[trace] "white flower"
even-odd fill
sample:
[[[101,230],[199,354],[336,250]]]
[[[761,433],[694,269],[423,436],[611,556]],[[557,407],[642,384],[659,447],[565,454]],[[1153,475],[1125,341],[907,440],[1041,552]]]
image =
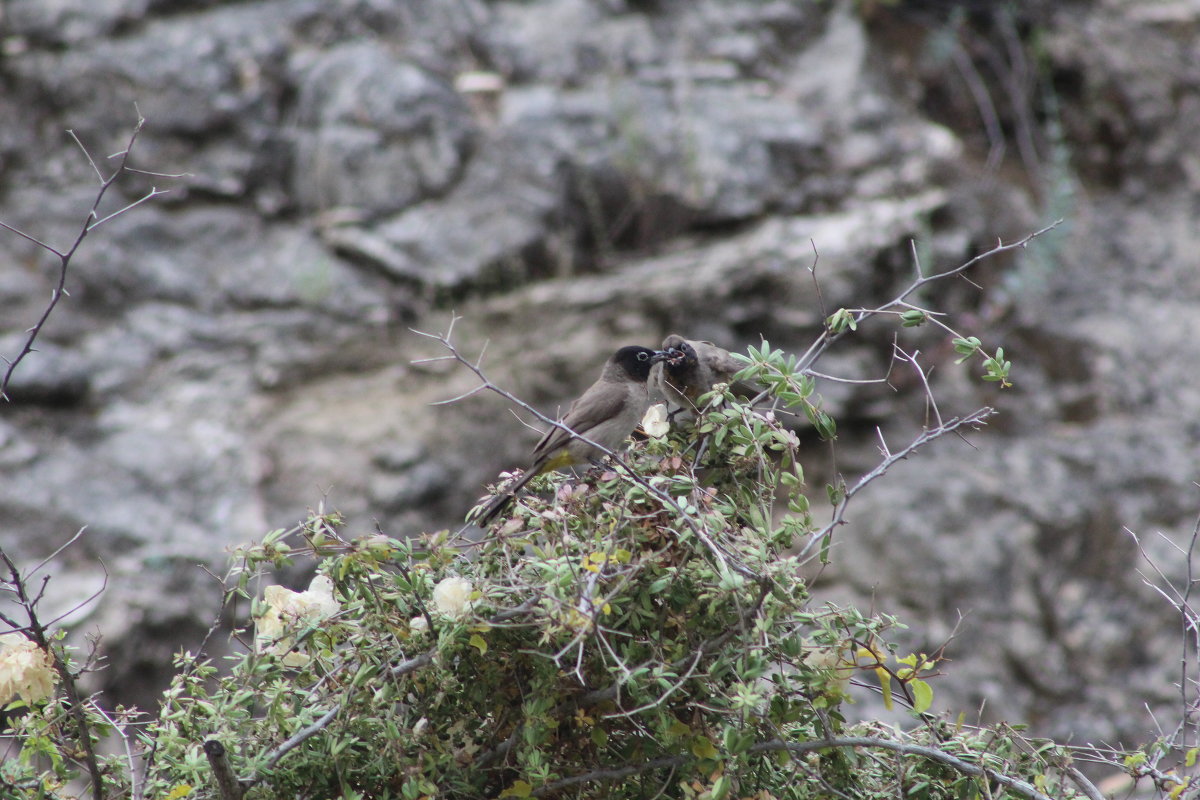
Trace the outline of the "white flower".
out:
[[[19,695],[29,705],[50,697],[58,678],[51,655],[31,640],[19,633],[0,634],[0,707],[5,706],[15,696]]]
[[[469,610],[471,603],[470,597],[473,591],[473,587],[470,581],[458,576],[450,576],[440,581],[434,589],[432,597],[434,605],[440,613],[450,617],[461,617]]]
[[[648,436],[655,438],[664,436],[669,432],[670,424],[665,404],[659,403],[651,406],[646,412],[641,422],[641,427]]]
[[[834,679],[833,683],[843,695],[848,689],[849,682],[856,669],[856,663],[849,657],[848,646],[844,643],[837,646],[818,645],[807,639],[805,644],[810,645],[814,648],[802,659],[805,664],[816,669],[832,671]]]
[[[414,635],[418,635],[427,631],[429,627],[428,620],[423,616],[412,617],[409,623],[409,631]]]
[[[289,630],[313,626],[336,614],[340,609],[340,604],[333,596],[333,582],[328,576],[319,575],[314,578],[305,592],[296,592],[278,585],[269,586],[264,591],[264,600],[267,605],[266,611],[256,619],[256,646],[259,652],[281,656],[285,666],[298,668],[307,664],[310,658],[306,655],[294,649],[294,637],[286,635]]]

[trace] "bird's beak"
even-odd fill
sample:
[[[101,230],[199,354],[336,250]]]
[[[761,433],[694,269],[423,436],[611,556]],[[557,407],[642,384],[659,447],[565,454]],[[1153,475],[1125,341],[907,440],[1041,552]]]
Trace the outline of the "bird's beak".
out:
[[[655,351],[651,356],[651,364],[657,363],[666,360],[672,356],[671,349],[663,350]]]

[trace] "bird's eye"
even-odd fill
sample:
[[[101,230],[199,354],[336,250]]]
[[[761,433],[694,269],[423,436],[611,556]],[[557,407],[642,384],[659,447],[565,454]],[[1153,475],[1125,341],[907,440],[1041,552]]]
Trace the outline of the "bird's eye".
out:
[[[637,354],[637,359],[640,361],[646,361],[649,357],[648,353],[644,351],[639,351]]]

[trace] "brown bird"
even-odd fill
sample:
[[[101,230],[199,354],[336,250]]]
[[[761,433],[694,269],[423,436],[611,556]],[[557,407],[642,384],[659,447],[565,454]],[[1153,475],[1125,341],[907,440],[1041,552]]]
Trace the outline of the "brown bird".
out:
[[[489,500],[472,522],[487,527],[528,482],[543,472],[597,461],[606,454],[592,443],[612,451],[627,439],[643,417],[650,404],[647,382],[652,365],[666,357],[666,353],[639,346],[624,346],[608,359],[598,380],[571,404],[561,422],[570,432],[560,427],[550,428],[534,448],[532,463],[514,484]],[[591,441],[584,441],[576,436],[581,436]]]
[[[716,383],[729,383],[733,377],[744,365],[735,360],[729,352],[708,341],[688,340],[676,333],[665,337],[661,349],[667,356],[662,362],[654,365],[650,380],[652,400],[665,400],[673,416],[681,410],[692,412],[696,411],[696,401],[702,395],[712,390]]]

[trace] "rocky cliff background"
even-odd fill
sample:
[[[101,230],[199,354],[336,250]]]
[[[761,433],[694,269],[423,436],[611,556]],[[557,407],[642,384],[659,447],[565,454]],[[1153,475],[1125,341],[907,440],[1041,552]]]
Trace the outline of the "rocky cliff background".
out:
[[[740,349],[764,336],[775,346],[802,351],[818,332],[824,308],[881,304],[912,280],[914,251],[928,268],[949,266],[1062,218],[1054,232],[922,297],[1014,360],[1014,389],[984,384],[935,336],[911,333],[947,415],[994,403],[1004,414],[970,441],[944,440],[897,468],[854,506],[817,591],[901,615],[917,648],[936,649],[958,625],[936,707],[1033,724],[1035,732],[1080,741],[1140,742],[1179,716],[1180,623],[1141,575],[1157,580],[1128,531],[1180,582],[1199,505],[1200,378],[1194,365],[1200,328],[1200,7],[1164,0],[1009,4],[638,0],[246,0],[8,0],[0,5],[0,220],[57,245],[76,235],[98,186],[69,129],[98,157],[122,149],[140,112],[147,119],[132,164],[188,178],[128,177],[105,207],[111,212],[155,186],[172,190],[95,231],[73,261],[66,298],[19,369],[0,417],[0,518],[4,548],[35,564],[86,525],[81,541],[57,557],[46,603],[65,612],[108,583],[103,596],[69,618],[79,634],[102,634],[103,682],[118,700],[144,700],[169,671],[171,652],[196,642],[217,611],[218,586],[198,564],[220,570],[230,546],[296,522],[321,501],[346,515],[351,534],[379,526],[396,537],[454,525],[499,470],[519,462],[535,438],[493,395],[431,407],[475,385],[461,367],[410,363],[438,350],[409,330],[443,331],[457,312],[456,341],[502,385],[551,414],[588,382],[616,344],[656,342],[673,330]],[[851,478],[876,463],[876,427],[895,445],[914,432],[925,414],[917,382],[898,375],[895,386],[823,384],[841,429],[836,454],[808,434],[813,497],[836,470]],[[57,262],[27,240],[0,233],[0,353],[13,358],[56,284]],[[885,373],[893,329],[867,326],[822,362],[822,371],[860,380]]]

